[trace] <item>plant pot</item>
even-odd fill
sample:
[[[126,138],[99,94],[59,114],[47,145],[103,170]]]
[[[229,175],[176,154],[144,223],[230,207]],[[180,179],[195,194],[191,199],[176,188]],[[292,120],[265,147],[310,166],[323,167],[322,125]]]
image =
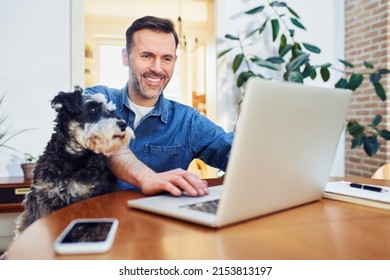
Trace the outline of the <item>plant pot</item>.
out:
[[[24,163],[26,164],[21,164],[22,169],[24,174],[24,178],[27,179],[32,179],[33,177],[33,172],[36,165],[36,163]]]

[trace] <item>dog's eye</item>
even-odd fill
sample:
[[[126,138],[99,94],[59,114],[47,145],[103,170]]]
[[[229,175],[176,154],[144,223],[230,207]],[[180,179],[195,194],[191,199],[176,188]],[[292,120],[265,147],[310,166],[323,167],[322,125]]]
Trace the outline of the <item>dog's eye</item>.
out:
[[[98,113],[100,110],[100,108],[98,107],[90,107],[89,110],[90,113]]]

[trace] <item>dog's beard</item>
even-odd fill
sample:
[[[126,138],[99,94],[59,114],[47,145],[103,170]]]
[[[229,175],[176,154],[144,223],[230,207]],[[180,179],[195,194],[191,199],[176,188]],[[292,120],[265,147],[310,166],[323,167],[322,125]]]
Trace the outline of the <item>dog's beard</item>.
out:
[[[71,143],[68,145],[69,149],[74,151],[77,153],[84,149],[90,150],[97,154],[103,154],[106,156],[110,156],[116,153],[123,147],[129,145],[131,138],[134,138],[134,134],[132,130],[128,127],[123,131],[119,128],[117,124],[118,120],[113,118],[111,119],[105,119],[100,121],[96,123],[89,123],[85,124],[83,129],[79,126],[73,126],[72,132],[74,138],[77,143]]]

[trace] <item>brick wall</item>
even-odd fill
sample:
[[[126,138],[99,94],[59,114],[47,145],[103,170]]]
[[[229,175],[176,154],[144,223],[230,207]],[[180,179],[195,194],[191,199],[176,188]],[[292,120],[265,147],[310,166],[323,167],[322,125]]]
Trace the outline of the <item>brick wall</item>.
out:
[[[389,21],[390,13],[390,4],[388,0],[345,0],[345,59],[355,65],[356,70],[366,70],[361,62],[366,60],[377,66],[381,66],[390,69],[389,65],[390,51],[390,25]],[[389,106],[388,102],[382,102],[377,96],[366,75],[365,79],[361,87],[355,91],[349,114],[349,119],[355,119],[362,124],[369,124],[377,113],[383,115],[382,125],[388,129],[390,128],[390,124],[386,115],[389,110]],[[376,169],[386,162],[390,162],[390,145],[386,142],[381,140],[381,147],[379,152],[375,155],[371,157],[367,156],[361,147],[351,149],[351,138],[348,134],[346,137],[346,176],[363,177],[370,177]],[[380,80],[388,95],[388,99],[390,99],[389,82],[389,78]]]

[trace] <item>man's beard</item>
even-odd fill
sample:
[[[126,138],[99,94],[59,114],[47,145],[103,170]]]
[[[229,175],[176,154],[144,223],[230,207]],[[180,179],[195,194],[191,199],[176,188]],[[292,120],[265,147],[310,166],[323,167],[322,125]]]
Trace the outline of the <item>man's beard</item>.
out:
[[[133,88],[136,94],[143,97],[144,98],[148,99],[152,99],[156,97],[158,97],[168,84],[169,80],[166,75],[158,74],[151,72],[149,72],[141,74],[141,77],[137,77],[131,69],[130,70],[131,80],[133,84]],[[147,86],[141,82],[142,77],[146,77],[149,76],[158,77],[166,79],[165,80],[165,82],[160,86],[151,86],[149,85]]]

